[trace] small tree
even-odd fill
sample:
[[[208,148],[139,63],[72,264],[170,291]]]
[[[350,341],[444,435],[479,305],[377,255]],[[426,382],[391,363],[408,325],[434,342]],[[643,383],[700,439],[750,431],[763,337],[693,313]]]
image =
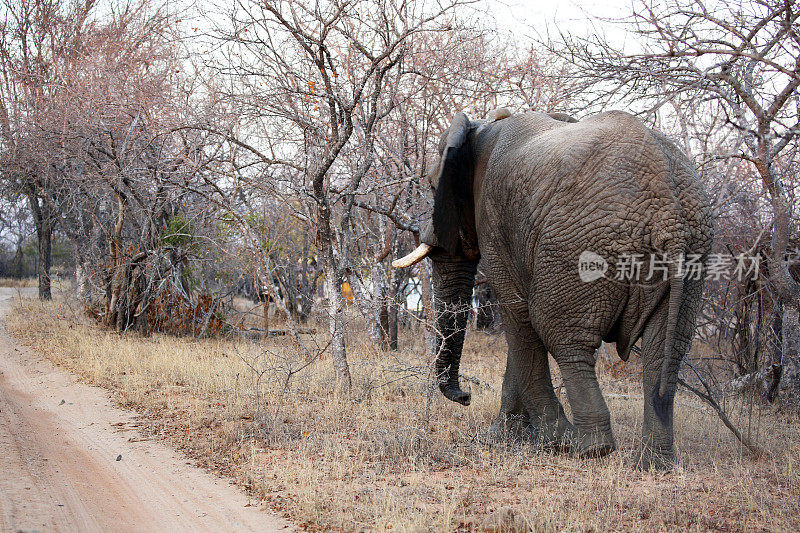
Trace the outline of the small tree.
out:
[[[0,27],[0,133],[2,152],[2,168],[0,175],[7,187],[26,197],[38,238],[38,255],[39,299],[51,299],[50,277],[52,232],[57,216],[46,199],[47,191],[53,184],[53,169],[50,164],[55,148],[42,127],[49,120],[63,90],[62,76],[71,68],[83,50],[84,38],[89,26],[93,0],[79,1],[67,4],[45,0],[4,0],[1,5],[6,16]]]

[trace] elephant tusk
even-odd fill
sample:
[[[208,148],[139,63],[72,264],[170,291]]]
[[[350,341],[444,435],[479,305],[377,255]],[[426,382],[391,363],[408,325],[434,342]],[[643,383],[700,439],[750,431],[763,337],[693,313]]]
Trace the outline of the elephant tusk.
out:
[[[411,266],[417,263],[426,257],[431,251],[434,248],[428,244],[422,243],[413,251],[404,257],[396,260],[392,262],[392,266],[396,268],[403,268]]]

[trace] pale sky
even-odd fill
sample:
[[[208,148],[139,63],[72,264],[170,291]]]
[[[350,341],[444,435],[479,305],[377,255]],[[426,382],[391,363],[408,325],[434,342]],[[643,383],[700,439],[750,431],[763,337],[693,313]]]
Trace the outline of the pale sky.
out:
[[[590,16],[595,16],[612,19],[629,15],[632,10],[632,0],[485,0],[486,8],[502,26],[514,33],[529,35],[535,32],[543,36],[549,30],[552,36],[559,30],[576,35],[583,35],[594,33],[598,30],[606,32],[609,36],[624,39],[623,33],[612,25],[596,20],[590,20]]]

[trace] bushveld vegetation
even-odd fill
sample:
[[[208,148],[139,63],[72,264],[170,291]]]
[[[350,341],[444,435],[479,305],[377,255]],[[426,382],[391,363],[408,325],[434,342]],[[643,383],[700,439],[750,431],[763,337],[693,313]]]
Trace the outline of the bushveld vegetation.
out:
[[[638,530],[796,530],[800,524],[800,429],[792,418],[740,399],[725,404],[732,418],[763,451],[757,457],[747,451],[722,424],[712,409],[683,391],[677,399],[676,434],[681,464],[671,473],[646,473],[633,469],[634,453],[640,434],[642,400],[636,360],[622,367],[611,358],[601,360],[599,376],[611,410],[621,450],[601,460],[589,461],[548,453],[524,444],[495,445],[485,438],[486,429],[497,414],[506,346],[501,336],[477,332],[469,334],[464,354],[473,402],[467,409],[446,400],[431,386],[430,363],[422,357],[424,340],[415,331],[403,331],[400,341],[407,347],[399,352],[379,351],[353,328],[347,337],[353,385],[350,395],[331,394],[335,380],[328,354],[306,362],[290,338],[274,337],[265,342],[203,339],[192,341],[168,335],[117,335],[86,318],[75,301],[58,299],[50,304],[19,301],[9,327],[57,363],[71,369],[84,380],[112,389],[116,403],[139,412],[138,430],[145,435],[169,440],[201,465],[233,477],[252,495],[309,529],[428,531],[433,530],[477,530],[505,509],[537,531]],[[327,344],[323,333],[315,341]]]
[[[505,506],[537,529],[797,529],[798,412],[800,408],[800,246],[797,209],[800,58],[796,1],[637,1],[629,18],[599,23],[622,29],[636,44],[628,47],[591,29],[505,31],[480,2],[352,0],[209,3],[197,8],[149,0],[126,2],[3,0],[0,48],[0,285],[27,285],[18,279],[37,274],[40,300],[51,300],[51,279],[57,272],[76,282],[51,304],[21,303],[12,328],[60,364],[114,391],[119,402],[142,413],[143,430],[171,440],[202,462],[232,476],[300,522],[316,528],[472,528]],[[489,287],[480,272],[475,287],[479,329],[470,325],[463,372],[475,399],[469,408],[446,404],[434,392],[431,363],[437,348],[430,264],[399,272],[389,264],[416,246],[433,201],[430,168],[435,161],[440,133],[461,109],[477,119],[497,108],[567,113],[579,119],[610,109],[625,109],[674,138],[694,161],[716,215],[714,253],[759,257],[758,279],[718,277],[707,282],[694,347],[684,366],[676,421],[681,464],[672,474],[639,474],[630,468],[642,408],[635,361],[624,367],[602,348],[598,364],[622,450],[604,460],[581,462],[520,445],[489,446],[481,436],[497,412],[505,346]]]

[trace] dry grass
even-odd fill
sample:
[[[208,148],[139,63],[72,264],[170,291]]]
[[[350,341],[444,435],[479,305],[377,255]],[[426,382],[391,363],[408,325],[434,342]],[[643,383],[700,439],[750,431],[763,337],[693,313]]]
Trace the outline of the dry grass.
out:
[[[88,325],[63,301],[46,305],[22,300],[8,328],[87,381],[112,389],[118,403],[142,414],[142,430],[168,439],[202,464],[238,479],[242,485],[299,524],[311,529],[444,531],[477,529],[487,515],[502,507],[510,507],[536,531],[705,530],[798,531],[800,525],[800,431],[795,423],[771,413],[742,413],[736,420],[749,427],[768,454],[761,458],[748,457],[710,411],[690,396],[679,395],[676,410],[676,433],[681,465],[671,473],[641,473],[632,468],[641,419],[641,395],[635,374],[610,366],[601,374],[620,450],[605,459],[584,461],[521,447],[484,444],[481,435],[498,411],[505,345],[502,338],[470,333],[462,367],[484,385],[472,384],[473,404],[466,409],[431,393],[419,347],[396,354],[377,353],[358,341],[365,336],[355,329],[350,340],[354,393],[346,397],[335,397],[329,359],[316,360],[287,380],[286,368],[305,364],[286,338],[270,339],[267,345],[219,340],[124,337]],[[420,332],[407,332],[402,345],[421,342]],[[256,373],[245,361],[258,369],[266,369],[256,388]]]
[[[38,287],[38,278],[34,277],[30,278],[16,278],[0,277],[0,288],[11,288],[15,289],[34,288]],[[54,276],[51,280],[51,288],[54,294],[60,291],[70,290],[72,286],[72,281],[68,278],[63,278]]]
[[[38,283],[37,278],[16,278],[0,277],[0,287],[7,288],[19,288],[36,287]]]

